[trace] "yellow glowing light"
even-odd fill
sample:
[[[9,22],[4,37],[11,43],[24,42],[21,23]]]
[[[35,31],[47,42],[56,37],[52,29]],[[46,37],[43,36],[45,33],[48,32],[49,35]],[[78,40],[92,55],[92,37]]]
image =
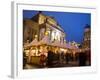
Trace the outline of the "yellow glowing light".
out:
[[[35,38],[39,37],[37,36],[39,35],[35,35]]]
[[[48,35],[48,32],[46,30],[45,35]]]

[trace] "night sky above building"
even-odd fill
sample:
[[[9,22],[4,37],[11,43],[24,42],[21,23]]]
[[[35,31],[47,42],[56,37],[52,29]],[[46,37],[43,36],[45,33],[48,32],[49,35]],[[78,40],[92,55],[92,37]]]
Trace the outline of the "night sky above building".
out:
[[[60,26],[61,24],[61,28],[65,31],[66,35],[66,38],[67,42],[72,41],[79,42],[77,43],[82,43],[84,31],[84,29],[86,25],[87,24],[91,26],[91,14],[89,13],[79,13],[71,12],[73,13],[69,12],[55,12],[43,11],[42,13],[48,16],[51,16],[55,18],[55,19],[59,24]],[[38,13],[38,11],[30,10],[23,10],[23,17],[24,19],[29,18],[27,19],[31,18]]]

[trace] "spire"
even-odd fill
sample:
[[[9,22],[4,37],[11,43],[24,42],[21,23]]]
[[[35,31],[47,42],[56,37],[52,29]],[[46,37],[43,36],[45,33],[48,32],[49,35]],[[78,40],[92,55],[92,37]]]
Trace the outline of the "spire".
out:
[[[90,28],[90,25],[86,24],[85,26],[85,30],[87,28]]]
[[[43,13],[41,12],[43,11],[39,11],[39,14]]]

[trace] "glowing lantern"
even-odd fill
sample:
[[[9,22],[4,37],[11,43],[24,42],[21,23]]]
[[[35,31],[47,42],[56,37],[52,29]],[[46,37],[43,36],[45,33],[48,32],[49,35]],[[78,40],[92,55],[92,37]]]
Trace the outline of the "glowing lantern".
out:
[[[47,30],[45,33],[46,37],[48,34]]]
[[[39,35],[35,35],[35,38],[39,37],[37,36]]]

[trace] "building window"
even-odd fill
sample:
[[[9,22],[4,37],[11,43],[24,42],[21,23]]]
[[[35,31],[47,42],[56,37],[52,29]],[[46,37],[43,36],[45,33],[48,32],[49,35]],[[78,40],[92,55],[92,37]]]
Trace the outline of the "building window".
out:
[[[40,41],[44,36],[45,32],[45,28],[42,28],[40,31]]]

